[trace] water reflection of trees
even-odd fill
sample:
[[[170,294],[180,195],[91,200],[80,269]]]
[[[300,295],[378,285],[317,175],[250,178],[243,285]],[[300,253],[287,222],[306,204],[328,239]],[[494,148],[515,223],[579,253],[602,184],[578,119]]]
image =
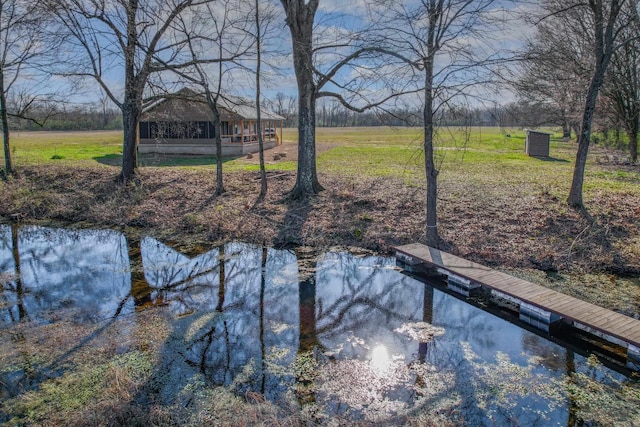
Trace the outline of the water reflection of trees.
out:
[[[118,311],[122,311],[121,303],[129,293],[130,284],[127,275],[128,263],[125,238],[119,233],[106,230],[87,230],[75,231],[35,227],[3,227],[2,253],[1,266],[3,271],[7,271],[15,277],[5,288],[5,299],[10,304],[3,322],[17,321],[28,315],[44,320],[55,311],[72,311],[77,321],[96,321],[111,317]]]
[[[151,287],[151,300],[157,303],[168,303],[174,312],[180,316],[196,310],[210,310],[216,307],[217,291],[219,286],[220,250],[216,248],[203,254],[190,258],[150,237],[146,237],[141,242],[141,255],[145,280]]]
[[[257,392],[276,400],[280,399],[293,384],[290,366],[294,359],[293,349],[297,348],[297,269],[294,255],[286,251],[278,251],[234,242],[193,258],[189,258],[151,239],[145,239],[142,246],[143,261],[147,279],[156,297],[161,296],[177,315],[185,316],[181,323],[187,322],[183,354],[186,363],[203,375],[210,384],[231,387],[238,393]]]
[[[316,280],[316,322],[319,347],[328,358],[316,357],[319,363],[313,401],[330,414],[374,421],[386,416],[392,419],[417,410],[436,411],[441,410],[456,411],[466,423],[483,424],[490,419],[502,424],[514,421],[535,424],[569,417],[567,405],[552,401],[554,396],[537,397],[528,395],[527,388],[543,387],[545,379],[557,375],[539,364],[542,355],[562,354],[562,349],[547,340],[537,341],[532,334],[453,297],[405,277],[392,269],[390,260],[374,257],[362,259],[347,253],[328,254],[318,262]],[[445,334],[431,341],[417,342],[397,332],[400,325],[419,321],[445,327]],[[392,355],[388,370],[382,374],[370,368],[371,348],[382,343]],[[505,359],[501,352],[513,355]],[[496,390],[495,396],[486,390]]]
[[[399,414],[412,399],[415,376],[407,372],[408,361],[418,352],[418,343],[395,331],[404,324],[423,321],[423,285],[395,271],[393,259],[378,257],[358,257],[345,252],[326,254],[318,259],[313,289],[315,293],[315,327],[317,350],[314,354],[317,365],[314,382],[304,402],[314,402],[327,415],[372,421],[388,419]],[[372,365],[372,350],[377,347],[389,358],[383,372],[377,372]]]
[[[18,246],[18,228],[15,226],[0,226],[0,285],[2,289],[0,307],[5,315],[3,316],[2,323],[14,323],[22,320],[28,318],[28,314],[24,304],[23,296],[24,292],[20,275],[20,258]]]
[[[131,312],[133,306],[129,302],[128,264],[126,249],[122,235],[111,231],[88,230],[76,231],[38,227],[20,227],[13,225],[0,227],[0,275],[4,276],[2,294],[3,304],[1,308],[0,325],[11,329],[12,336],[17,332],[17,340],[11,340],[11,347],[4,349],[7,355],[12,355],[16,368],[24,365],[25,369],[12,368],[2,372],[3,391],[10,395],[33,388],[59,370],[66,360],[78,351],[86,347],[107,328],[113,319],[123,312]],[[54,349],[55,357],[47,358],[21,344],[28,342],[31,329],[18,323],[26,319],[33,320],[35,325],[63,320],[75,323],[95,323],[100,326],[86,328],[87,334],[69,346]]]
[[[546,424],[552,421],[556,423],[568,415],[568,410],[562,399],[557,400],[557,396],[544,393],[545,387],[552,378],[561,376],[563,372],[556,372],[554,367],[544,360],[552,354],[561,357],[565,349],[549,341],[444,293],[440,293],[436,298],[436,317],[449,326],[441,342],[441,353],[431,360],[436,366],[449,368],[455,375],[454,390],[460,397],[460,407],[472,423],[482,423],[489,418],[498,424],[508,424],[514,421],[528,425]],[[537,396],[535,389],[541,390]]]
[[[346,357],[367,357],[367,349],[376,344],[381,344],[401,354],[412,354],[415,345],[393,331],[406,322],[422,321],[422,298],[423,288],[420,283],[405,276],[392,269],[393,261],[387,258],[377,257],[357,257],[348,253],[328,253],[318,262],[316,279],[317,285],[316,321],[319,339],[325,347]]]
[[[489,421],[535,423],[578,420],[580,408],[559,391],[563,403],[551,411],[545,398],[534,399],[521,390],[536,390],[545,381],[588,370],[585,358],[568,354],[559,346],[397,272],[391,259],[379,257],[358,257],[345,252],[330,253],[317,258],[314,253],[280,251],[234,242],[191,258],[149,237],[141,240],[114,232],[80,233],[32,227],[15,234],[9,226],[0,227],[0,272],[10,272],[10,280],[4,279],[0,322],[11,323],[27,316],[42,320],[55,309],[78,314],[78,320],[104,319],[150,305],[168,305],[174,313],[171,336],[165,344],[157,376],[169,399],[191,378],[202,378],[210,385],[223,385],[242,395],[253,391],[278,402],[294,389],[300,405],[312,405],[326,416],[339,416],[382,423],[417,414],[460,413],[460,420],[481,424]],[[445,327],[445,334],[430,340],[401,332],[429,324]],[[377,372],[372,363],[372,349],[383,344],[389,355],[388,367]],[[103,329],[79,342],[80,347]],[[594,381],[602,381],[596,370]]]

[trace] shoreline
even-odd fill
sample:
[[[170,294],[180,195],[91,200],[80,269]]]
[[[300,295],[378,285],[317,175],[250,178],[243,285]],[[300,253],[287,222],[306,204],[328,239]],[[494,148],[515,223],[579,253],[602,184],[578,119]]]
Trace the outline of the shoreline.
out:
[[[3,202],[0,206],[0,222],[76,228],[106,228],[125,231],[138,237],[146,235],[187,248],[191,245],[215,245],[234,240],[280,248],[307,247],[318,253],[333,247],[356,248],[392,257],[392,246],[424,241],[424,191],[422,186],[407,184],[400,179],[338,176],[334,174],[319,174],[325,190],[310,200],[290,200],[285,197],[295,182],[295,172],[279,171],[268,172],[269,193],[262,204],[255,205],[260,185],[258,172],[234,172],[224,175],[226,194],[215,197],[215,172],[181,168],[146,167],[139,170],[137,183],[124,187],[115,182],[116,168],[102,165],[68,167],[48,164],[22,167],[18,176],[2,183]],[[443,250],[470,260],[627,313],[640,313],[640,261],[627,243],[640,235],[640,227],[634,220],[639,201],[636,196],[615,200],[603,193],[588,201],[593,221],[568,208],[563,201],[544,191],[521,197],[515,188],[505,186],[487,196],[487,188],[458,188],[458,184],[444,181],[441,186],[442,199],[439,203],[439,224]],[[597,291],[600,282],[611,282],[618,295],[632,291],[618,307],[611,306],[611,290]],[[576,283],[567,283],[567,277],[596,284],[589,287]]]

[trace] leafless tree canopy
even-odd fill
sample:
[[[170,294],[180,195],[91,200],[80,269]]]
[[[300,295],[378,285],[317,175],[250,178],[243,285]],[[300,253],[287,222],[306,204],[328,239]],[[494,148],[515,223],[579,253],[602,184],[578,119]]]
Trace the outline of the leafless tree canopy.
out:
[[[47,118],[47,100],[51,98],[52,93],[43,86],[48,78],[47,74],[38,69],[39,61],[43,60],[46,50],[41,27],[47,24],[47,18],[43,13],[40,1],[16,0],[1,0],[0,5],[0,123],[2,127],[5,163],[5,173],[11,175],[14,171],[11,157],[9,119],[11,117],[25,119],[39,122]]]
[[[603,84],[608,67],[615,52],[630,41],[625,35],[625,29],[633,24],[634,15],[637,5],[633,0],[589,0],[585,2],[576,2],[572,0],[541,0],[542,12],[540,22],[548,21],[563,29],[566,38],[573,42],[580,58],[586,58],[584,69],[578,68],[578,75],[584,75],[588,80],[586,87],[580,122],[579,144],[573,178],[568,200],[569,205],[579,208],[583,208],[582,191],[587,156],[591,137],[592,124],[595,112],[598,95]],[[584,64],[581,60],[577,65]]]
[[[488,75],[484,73],[502,58],[499,50],[493,48],[489,54],[486,48],[491,46],[491,33],[497,29],[491,21],[489,11],[495,2],[491,0],[425,0],[411,4],[401,1],[388,0],[380,2],[378,8],[374,8],[379,24],[375,32],[380,43],[403,59],[400,64],[400,80],[404,85],[402,92],[420,92],[422,96],[422,120],[424,133],[425,173],[427,182],[426,213],[426,236],[429,246],[439,247],[439,238],[437,226],[437,180],[439,171],[435,157],[436,117],[439,111],[450,107],[455,99],[473,96],[473,87],[488,83]]]
[[[78,79],[90,79],[96,82],[113,103],[122,111],[124,132],[122,169],[120,179],[127,182],[133,177],[137,166],[137,125],[149,79],[153,75],[191,66],[194,62],[187,49],[189,44],[185,35],[176,30],[176,23],[179,17],[186,19],[193,17],[197,7],[205,5],[211,0],[122,0],[118,1],[100,0],[47,0],[48,11],[57,19],[57,31],[53,35],[62,46],[65,54],[56,72],[61,75]],[[114,75],[120,79],[114,81]]]
[[[635,163],[637,159],[638,134],[640,130],[640,40],[637,36],[637,30],[636,26],[625,27],[623,38],[628,41],[614,52],[604,85],[602,106],[605,112],[612,116],[614,126],[622,128],[627,134],[629,141],[630,160]]]

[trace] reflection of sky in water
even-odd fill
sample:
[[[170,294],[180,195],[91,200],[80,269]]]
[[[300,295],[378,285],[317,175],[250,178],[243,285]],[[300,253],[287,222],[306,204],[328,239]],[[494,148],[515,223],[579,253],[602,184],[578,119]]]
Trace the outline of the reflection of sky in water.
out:
[[[161,298],[177,315],[218,311],[215,315],[206,317],[195,315],[198,329],[190,339],[185,356],[190,364],[198,366],[214,384],[236,387],[237,392],[258,391],[275,400],[280,399],[293,384],[294,377],[283,372],[290,371],[295,358],[298,336],[298,323],[297,264],[295,255],[287,251],[267,249],[263,276],[263,249],[251,245],[232,243],[190,259],[153,239],[147,238],[142,243],[142,254],[146,280],[154,290],[155,298]],[[221,267],[223,272],[223,290],[220,286]],[[243,379],[241,383],[237,380],[240,375]]]
[[[152,298],[156,299],[161,298],[167,301],[176,313],[183,314],[195,309],[210,310],[216,307],[218,295],[217,290],[219,283],[219,249],[214,250],[193,258],[190,258],[148,236],[141,241],[141,252],[145,278],[154,291]]]
[[[477,388],[489,388],[495,386],[486,382],[485,375],[505,375],[497,365],[506,360],[514,366],[529,367],[532,379],[519,378],[517,373],[503,379],[527,387],[528,381],[547,382],[566,373],[567,352],[563,347],[438,290],[433,289],[393,269],[394,259],[375,257],[357,257],[347,253],[329,253],[320,259],[317,266],[316,313],[319,340],[324,352],[337,362],[328,367],[324,385],[320,387],[320,395],[329,400],[349,401],[353,397],[351,415],[369,420],[374,412],[387,411],[390,415],[407,409],[406,403],[416,398],[411,392],[417,380],[416,370],[406,369],[421,360],[443,375],[450,374],[447,394],[459,396],[469,422],[483,424],[488,416],[498,423],[510,421],[505,417],[514,416],[520,424],[529,425],[542,422],[546,425],[566,424],[569,415],[566,405],[553,407],[544,399],[533,395],[513,396],[510,411],[501,415],[501,409],[486,402],[486,396],[478,397]],[[420,344],[415,336],[404,332],[412,327],[429,324],[444,328],[444,334],[436,336],[429,342]],[[586,358],[573,354],[577,372],[589,370]],[[371,377],[369,381],[359,381],[352,372]],[[346,376],[348,381],[336,381],[336,376]],[[333,410],[340,414],[345,409],[337,406]],[[354,364],[353,359],[368,363],[363,365]],[[389,370],[394,371],[394,375],[384,374]]]
[[[567,425],[569,404],[565,401],[553,409],[544,399],[529,395],[514,395],[508,411],[501,407],[485,392],[510,381],[528,387],[527,380],[501,371],[503,366],[519,366],[530,370],[530,374],[547,382],[566,374],[570,356],[578,372],[589,370],[585,357],[569,354],[563,347],[406,276],[395,269],[395,260],[383,257],[358,257],[346,252],[328,253],[318,258],[314,280],[303,279],[299,273],[298,261],[293,253],[234,242],[190,258],[152,238],[144,238],[140,244],[145,279],[151,289],[152,299],[168,305],[176,319],[177,344],[166,342],[167,352],[183,358],[185,369],[203,373],[209,383],[228,386],[240,394],[255,390],[276,402],[291,394],[297,379],[293,367],[302,348],[301,332],[311,330],[318,348],[313,351],[314,400],[325,412],[368,421],[403,413],[426,399],[449,398],[471,424],[499,424],[513,418],[520,424]],[[133,312],[127,243],[122,234],[110,231],[69,231],[27,226],[19,231],[18,242],[21,281],[7,280],[0,307],[0,323],[6,325],[19,319],[19,307],[33,319],[43,319],[52,312],[71,313],[77,321],[103,319],[115,314]],[[10,226],[0,226],[0,275],[15,274],[16,267]],[[304,309],[299,306],[302,295],[315,295]],[[432,339],[423,338],[432,326],[441,328]],[[300,313],[315,313],[311,321]],[[172,361],[167,369],[176,370]],[[608,370],[593,373],[598,377]],[[23,293],[15,291],[20,283]]]
[[[96,321],[111,317],[117,313],[125,313],[133,311],[133,302],[128,300],[130,289],[129,263],[126,242],[122,234],[107,230],[85,230],[75,231],[37,227],[22,227],[19,231],[17,241],[20,266],[20,283],[14,280],[9,286],[15,292],[5,291],[5,295],[14,293],[8,299],[14,303],[13,307],[4,313],[2,320],[6,323],[16,318],[19,308],[23,309],[31,319],[39,319],[57,310],[71,310],[74,314],[74,320],[81,322],[89,320]],[[0,266],[4,272],[15,274],[15,257],[10,226],[2,228],[2,248],[0,252]],[[23,292],[17,292],[16,286],[21,286]]]
[[[433,301],[426,301],[433,311],[432,318],[424,314],[425,294],[425,285],[393,269],[395,263],[394,259],[379,257],[357,257],[347,253],[331,253],[324,256],[318,264],[316,313],[318,330],[322,344],[333,351],[341,351],[347,356],[364,356],[368,349],[380,344],[409,360],[419,353],[418,343],[406,335],[397,333],[396,330],[406,323],[425,322],[444,327],[446,332],[443,336],[437,337],[437,346],[449,347],[461,341],[467,342],[477,355],[486,360],[493,358],[497,350],[510,354],[514,362],[526,363],[527,357],[523,343],[523,337],[532,334],[505,321],[437,290],[433,292]],[[446,357],[452,365],[459,361]]]
[[[392,269],[395,263],[392,259],[380,257],[358,257],[343,252],[327,254],[319,260],[317,267],[316,284],[316,311],[318,335],[323,346],[346,357],[364,356],[371,347],[381,345],[404,354],[411,354],[414,343],[393,331],[407,322],[422,320],[422,284]]]
[[[0,303],[2,308],[0,316],[0,324],[12,323],[20,318],[20,314],[18,308],[18,296],[16,290],[15,271],[15,263],[12,251],[13,246],[12,241],[11,226],[0,225],[0,284],[3,288]]]

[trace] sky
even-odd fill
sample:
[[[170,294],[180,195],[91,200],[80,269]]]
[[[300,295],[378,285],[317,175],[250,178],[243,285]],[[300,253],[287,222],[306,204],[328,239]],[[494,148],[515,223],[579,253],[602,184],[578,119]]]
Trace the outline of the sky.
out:
[[[263,94],[265,98],[274,98],[279,91],[289,96],[296,96],[297,88],[292,59],[290,34],[285,22],[285,14],[280,2],[275,0],[266,0],[273,5],[275,13],[263,51],[265,59],[262,82]],[[317,44],[339,42],[349,35],[371,22],[371,15],[367,5],[367,0],[358,0],[346,2],[338,0],[320,0],[320,6],[316,18],[316,27],[314,31]],[[503,29],[493,34],[495,49],[505,49],[516,50],[521,49],[524,39],[532,34],[533,30],[514,17],[514,12],[525,12],[532,7],[530,2],[517,2],[505,0],[499,0],[493,5],[491,15],[503,21]],[[227,72],[228,82],[224,90],[240,96],[253,97],[255,85],[254,77],[250,74],[236,70]],[[354,67],[347,67],[338,76],[344,81],[360,76],[382,71],[394,71],[391,60],[386,58],[380,61],[365,61]],[[104,72],[105,79],[114,93],[121,94],[124,88],[122,65],[117,64]],[[89,80],[83,87],[83,91],[69,98],[77,102],[94,102],[104,96],[95,83]],[[339,60],[344,54],[344,49],[335,49],[317,56],[317,64],[324,69]],[[388,94],[389,90],[381,87],[381,83],[368,82],[366,88],[361,90],[371,99]],[[439,60],[441,69],[449,59],[450,55],[442,55]],[[242,63],[248,68],[254,68],[255,60],[251,58]],[[111,49],[113,41],[104,35],[103,44]],[[215,76],[217,67],[209,67],[208,75]],[[498,99],[511,99],[509,94],[503,93],[498,95]],[[163,77],[164,82],[175,81],[175,78]],[[336,85],[328,85],[326,89],[337,89]],[[416,2],[413,0],[406,0],[405,5]],[[251,2],[239,2],[245,6]],[[471,46],[475,42],[470,40]]]

